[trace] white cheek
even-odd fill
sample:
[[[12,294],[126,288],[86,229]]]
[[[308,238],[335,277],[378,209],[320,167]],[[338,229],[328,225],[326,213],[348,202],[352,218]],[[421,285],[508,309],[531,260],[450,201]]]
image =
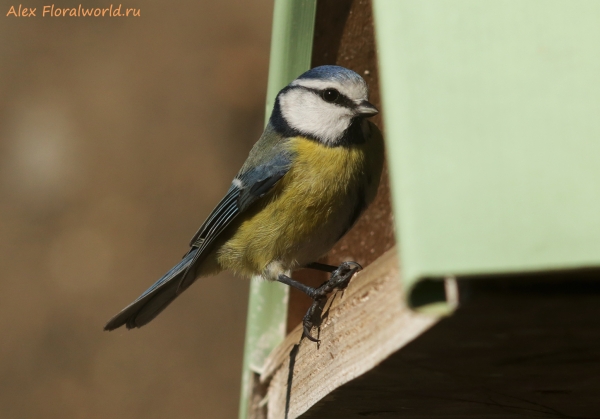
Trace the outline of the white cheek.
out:
[[[289,125],[296,130],[313,135],[318,138],[327,143],[333,143],[340,138],[348,127],[353,116],[352,112],[348,108],[327,103],[313,93],[300,90],[289,92],[280,98],[281,110],[284,117]]]

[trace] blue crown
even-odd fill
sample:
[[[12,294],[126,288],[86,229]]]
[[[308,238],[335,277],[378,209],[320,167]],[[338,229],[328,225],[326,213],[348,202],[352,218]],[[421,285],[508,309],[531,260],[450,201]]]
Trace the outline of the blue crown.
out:
[[[298,79],[309,79],[332,80],[336,80],[342,82],[346,80],[359,81],[363,80],[361,76],[355,72],[346,68],[340,66],[332,65],[325,65],[323,66],[316,67],[307,71],[298,77]]]

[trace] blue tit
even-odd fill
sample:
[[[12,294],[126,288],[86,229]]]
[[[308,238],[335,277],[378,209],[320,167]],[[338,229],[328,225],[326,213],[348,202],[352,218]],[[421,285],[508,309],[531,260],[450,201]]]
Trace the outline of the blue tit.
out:
[[[304,291],[315,301],[304,321],[305,335],[315,341],[310,335],[315,313],[329,291],[344,288],[359,265],[348,261],[337,268],[317,263],[352,226],[376,195],[384,159],[383,139],[379,130],[368,118],[379,112],[368,100],[368,86],[361,76],[346,68],[329,65],[314,68],[304,73],[278,93],[269,122],[224,196],[191,240],[190,249],[183,259],[133,302],[112,318],[105,326],[105,330],[112,330],[124,325],[129,329],[143,326],[153,319],[198,278],[229,270],[246,277],[259,276],[267,280],[276,280]],[[331,279],[318,289],[310,288],[290,278],[291,272],[304,267],[332,272]]]

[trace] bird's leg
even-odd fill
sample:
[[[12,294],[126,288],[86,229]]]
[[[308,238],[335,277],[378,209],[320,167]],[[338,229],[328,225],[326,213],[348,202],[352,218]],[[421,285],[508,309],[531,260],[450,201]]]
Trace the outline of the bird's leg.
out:
[[[308,286],[287,276],[283,274],[278,274],[277,281],[297,289],[308,295],[311,299],[316,300],[316,289]]]
[[[357,262],[343,262],[341,265],[333,270],[330,279],[317,288],[307,286],[285,275],[281,274],[278,276],[277,281],[293,287],[307,294],[314,301],[303,319],[303,336],[307,337],[310,341],[318,342],[319,340],[312,337],[310,333],[314,325],[320,324],[321,316],[328,294],[337,289],[342,291],[347,287],[350,280],[354,274],[362,268]],[[329,265],[318,264],[327,267],[329,270]]]

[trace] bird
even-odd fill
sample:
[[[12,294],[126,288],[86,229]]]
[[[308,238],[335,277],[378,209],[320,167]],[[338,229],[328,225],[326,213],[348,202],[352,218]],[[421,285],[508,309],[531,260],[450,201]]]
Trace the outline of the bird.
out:
[[[314,300],[303,321],[303,337],[319,342],[310,334],[328,293],[345,288],[353,274],[362,268],[357,262],[347,261],[336,267],[318,262],[353,225],[375,197],[380,180],[384,158],[384,147],[382,133],[369,118],[377,114],[379,110],[368,101],[369,90],[365,80],[352,70],[336,65],[314,67],[300,75],[277,94],[268,123],[224,196],[191,239],[189,250],[177,264],[135,300],[109,320],[104,329],[110,331],[125,325],[127,329],[139,328],[150,322],[197,279],[228,270],[244,277],[260,276],[266,280],[280,282],[301,290]],[[301,268],[310,268],[331,273],[330,279],[318,288],[309,287],[291,278],[291,272]]]

